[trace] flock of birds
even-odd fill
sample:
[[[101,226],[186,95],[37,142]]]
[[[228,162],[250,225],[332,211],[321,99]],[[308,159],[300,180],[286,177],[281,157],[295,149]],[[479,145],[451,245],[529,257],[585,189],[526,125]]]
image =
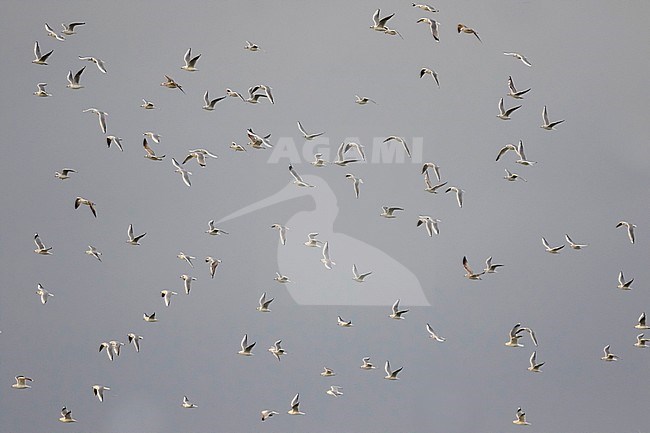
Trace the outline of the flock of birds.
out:
[[[202,109],[209,111],[215,110],[217,104],[228,98],[234,98],[249,104],[268,103],[275,104],[272,88],[264,83],[249,88],[247,96],[227,88],[223,96],[211,98],[208,91],[204,92]],[[442,180],[439,166],[433,162],[425,162],[421,170],[425,192],[435,194],[441,191],[454,194],[458,207],[463,208],[464,190],[458,186],[447,186],[448,182]],[[344,141],[338,148],[335,161],[326,161],[321,153],[315,154],[311,165],[316,168],[331,164],[347,167],[366,160],[362,144]],[[186,165],[193,160],[201,167],[206,167],[208,158],[216,159],[217,155],[206,149],[189,149],[184,159],[171,158],[173,168],[187,187],[191,187],[191,174]],[[337,263],[330,257],[329,242],[319,240],[317,231],[308,234],[304,246],[321,249],[321,261],[326,270],[331,270]],[[519,341],[527,334],[535,347],[539,344],[533,329],[517,323],[510,329],[505,345],[514,348],[524,347]],[[81,110],[96,115],[108,147],[114,146],[123,151],[122,137],[108,135],[107,112],[92,107]],[[483,276],[496,273],[504,264],[492,263],[492,256],[486,259],[484,268],[479,273],[473,270],[467,258],[463,256],[462,261],[466,279],[481,280]],[[525,167],[537,164],[526,157],[522,140],[517,145],[507,144],[498,151],[496,161],[510,154],[517,155],[515,163]],[[152,131],[144,131],[142,145],[147,159],[159,162],[165,159],[166,155],[158,155],[151,146],[162,141],[161,135]],[[388,27],[393,14],[382,17],[378,8],[372,16],[372,30],[392,36],[403,36],[398,30]],[[63,23],[60,34],[45,23],[46,34],[58,42],[76,34],[84,22]],[[248,138],[247,147],[258,150],[272,148],[269,135],[259,135],[249,128],[246,133]],[[441,220],[428,215],[418,215],[416,225],[425,227],[429,238],[439,234]],[[104,351],[111,362],[117,359],[125,343],[118,340],[110,340],[99,343],[99,352]],[[522,105],[507,107],[503,97],[498,102],[498,118],[505,121],[513,120]],[[191,48],[184,54],[184,64],[179,67],[186,73],[196,72],[202,54],[193,55]],[[82,81],[85,66],[74,72],[70,70],[67,76],[67,88],[76,91],[84,88]],[[518,90],[511,75],[507,80],[508,90],[507,96],[516,100],[524,100],[530,89]],[[418,19],[417,23],[427,24],[434,42],[440,42],[439,23],[430,16]],[[35,42],[33,64],[45,66],[55,50],[42,53],[39,42]],[[238,354],[246,357],[253,356],[256,343],[249,341],[248,334],[243,334]],[[394,320],[405,320],[409,311],[400,307],[400,299],[396,299],[387,316]],[[53,249],[36,233],[33,240],[36,246],[34,253],[45,256],[53,254]],[[547,105],[542,108],[542,129],[552,131],[565,120],[550,120]],[[289,165],[289,173],[293,183],[299,188],[312,188],[316,187],[303,179],[293,165]],[[138,247],[147,233],[135,234],[133,225],[128,225],[125,243]],[[78,196],[74,200],[74,209],[86,206],[97,219],[97,205],[90,199]],[[289,353],[282,347],[282,340],[278,340],[267,350],[278,362]],[[386,204],[379,215],[384,218],[399,218],[404,208]],[[20,373],[11,388],[18,390],[31,389],[32,378]],[[275,300],[263,292],[256,308],[259,313],[271,313],[270,304]],[[291,415],[306,415],[300,408],[300,394],[296,393],[289,403],[287,413]],[[364,180],[349,172],[345,176],[352,183],[354,196],[359,198]],[[104,385],[95,384],[90,387],[94,395],[101,403],[112,388]],[[403,367],[393,369],[387,359],[384,364],[385,380],[396,381]],[[538,362],[536,349],[530,356],[528,371],[541,374],[544,362]],[[280,245],[287,245],[289,227],[276,223],[270,227],[278,231]],[[101,74],[108,73],[104,60],[89,56],[78,56],[79,60],[93,62]],[[208,255],[204,260],[213,279],[222,261]],[[185,93],[184,87],[172,77],[164,74],[166,80],[159,85]],[[36,292],[44,306],[55,295],[39,283]],[[615,227],[625,227],[630,243],[635,243],[635,225],[627,221],[620,221]],[[371,275],[371,271],[360,272],[353,263],[351,279],[361,284]],[[474,36],[477,42],[483,42],[476,30],[459,22],[456,32]],[[542,236],[543,247],[549,254],[559,254],[566,244],[552,245]],[[139,353],[142,336],[130,331],[127,335],[128,343]],[[424,330],[433,342],[442,343],[447,339],[438,334],[428,322]],[[210,220],[205,233],[211,236],[228,235],[226,231],[215,226],[215,220]],[[65,167],[53,175],[62,181],[72,178],[77,170]],[[519,406],[512,422],[517,425],[529,425],[524,410]],[[171,290],[162,290],[159,295],[168,308],[178,292]],[[383,142],[395,141],[400,143],[407,156],[411,157],[409,146],[404,138],[390,135]],[[188,274],[182,274],[183,288],[186,295],[190,295],[192,282],[198,279]],[[622,270],[618,278],[618,289],[631,291],[633,279],[625,280]],[[309,132],[297,121],[298,130],[305,140],[312,140],[324,134]],[[71,410],[63,406],[59,420],[63,423],[75,423]],[[425,67],[420,70],[420,78],[430,75],[439,88],[439,75],[431,68]],[[525,178],[505,167],[505,180],[512,182],[519,180],[526,182]],[[102,252],[90,244],[84,253],[102,262]],[[342,386],[332,385],[324,392],[335,398],[343,396]],[[261,422],[280,414],[277,410],[265,408],[260,411]],[[574,242],[567,233],[564,239],[572,250],[586,249],[587,244]],[[177,256],[193,270],[195,257],[180,251]],[[603,361],[615,361],[620,358],[611,352],[609,344],[604,347]],[[532,67],[531,62],[522,54],[511,52],[503,53],[518,59],[527,67]],[[49,97],[45,82],[40,82],[34,95],[38,97]],[[429,14],[440,12],[432,6],[415,3],[411,5]],[[649,341],[642,333],[637,336],[635,347],[646,348]],[[646,315],[642,313],[635,328],[643,331],[650,328],[646,323]],[[360,105],[377,102],[368,97],[355,95],[355,102]],[[372,370],[377,367],[365,356],[359,369]],[[354,326],[352,321],[337,316],[337,325],[346,328]],[[184,395],[180,406],[187,409],[198,408]],[[154,313],[143,313],[143,320],[152,324],[158,320]],[[157,109],[154,103],[143,98],[141,107],[146,110]],[[253,52],[262,50],[257,44],[246,41],[245,49]],[[287,283],[292,280],[278,272],[275,279],[278,283]],[[325,366],[320,376],[333,377],[337,373]],[[233,142],[230,147],[235,152],[247,151],[246,147]]]

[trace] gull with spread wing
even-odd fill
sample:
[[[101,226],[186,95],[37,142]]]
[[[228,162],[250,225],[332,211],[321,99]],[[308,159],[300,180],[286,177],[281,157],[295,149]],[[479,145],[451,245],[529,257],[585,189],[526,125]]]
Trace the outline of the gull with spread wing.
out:
[[[289,171],[293,178],[294,178],[293,183],[301,187],[314,187],[314,185],[312,185],[304,181],[300,176],[295,170],[292,165],[289,165]]]
[[[52,247],[46,247],[39,237],[38,233],[37,232],[34,236],[34,241],[37,247],[34,251],[36,253],[42,255],[50,255],[52,254],[51,249],[52,251]]]
[[[78,56],[79,60],[88,61],[89,61],[95,64],[100,71],[101,72],[105,74],[106,73],[107,73],[104,62],[100,59],[90,56]]]
[[[426,329],[429,334],[429,338],[433,339],[433,340],[438,342],[442,342],[446,341],[446,338],[439,336],[430,325],[431,324],[426,323]]]
[[[324,134],[324,132],[316,133],[307,133],[303,127],[300,121],[298,121],[297,124],[300,131],[303,135],[303,137],[307,140],[312,140]]]
[[[366,278],[373,273],[372,272],[358,273],[358,271],[356,265],[357,264],[353,264],[352,269],[353,276],[353,280],[359,282],[364,282],[365,278]]]
[[[32,61],[32,63],[42,65],[48,65],[47,60],[53,52],[55,50],[50,50],[50,51],[44,54],[41,53],[40,46],[37,40],[34,45],[34,53],[35,57]]]
[[[509,93],[506,95],[516,99],[523,99],[523,96],[531,90],[531,88],[526,89],[521,91],[518,91],[515,86],[511,75],[508,77],[508,81]]]
[[[322,252],[322,256],[321,261],[328,270],[331,270],[333,265],[336,265],[336,263],[330,259],[329,249],[329,245],[326,241],[323,246]]]
[[[547,109],[546,105],[545,105],[542,112],[543,124],[539,127],[548,130],[552,130],[558,125],[564,122],[566,120],[562,120],[551,122],[549,121]]]
[[[481,275],[485,274],[485,270],[479,273],[474,273],[469,265],[467,258],[464,255],[462,262],[464,268],[465,268],[466,272],[465,277],[471,280],[481,280]]]
[[[394,303],[391,308],[391,313],[389,316],[390,318],[398,320],[402,320],[405,318],[401,316],[409,312],[409,309],[400,310],[399,307],[400,299],[397,299]]]
[[[197,61],[198,61],[201,56],[201,54],[200,54],[196,56],[192,57],[191,48],[189,48],[186,52],[184,56],[184,62],[185,64],[180,68],[189,72],[193,72],[198,70],[195,66]]]

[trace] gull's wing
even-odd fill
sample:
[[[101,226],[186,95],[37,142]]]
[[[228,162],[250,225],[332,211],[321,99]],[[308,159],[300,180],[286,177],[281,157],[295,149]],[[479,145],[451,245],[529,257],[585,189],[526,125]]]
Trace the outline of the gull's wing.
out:
[[[113,137],[113,140],[121,151],[123,151],[123,148],[121,143],[121,139],[117,137]]]
[[[291,174],[297,182],[299,182],[304,183],[304,182],[295,170],[291,164],[289,167],[289,170]]]
[[[186,66],[190,66],[189,65],[191,58],[191,48],[189,48],[186,52],[184,56],[184,59]]]
[[[532,65],[524,55],[519,54],[518,58],[526,65],[530,67],[532,66]]]
[[[298,123],[298,127],[301,133],[306,136],[307,135],[309,134],[304,130],[304,129],[300,122],[298,120],[297,125]]]
[[[505,116],[508,116],[518,109],[521,108],[521,105],[520,105],[510,108],[506,111],[504,112]]]
[[[359,154],[362,158],[363,161],[367,160],[366,159],[366,158],[363,148],[360,144],[356,143],[353,144],[357,145],[355,147],[357,150]]]
[[[401,139],[399,141],[401,142],[409,158],[411,158],[411,153],[409,149],[405,140]]]
[[[520,331],[521,324],[520,323],[516,323],[511,330],[509,334],[510,337],[512,338],[517,336],[517,335]]]
[[[184,164],[191,159],[198,156],[197,155],[195,152],[190,152],[185,158],[182,162],[181,164]]]
[[[435,40],[439,42],[439,37],[438,22],[434,20],[431,20],[431,22],[430,26],[432,35]]]
[[[78,26],[85,25],[85,22],[72,22],[74,23],[70,23],[66,26],[65,24],[62,24],[63,27],[70,30],[74,30],[74,28]]]
[[[259,85],[254,86],[250,87],[249,87],[248,91],[251,98],[253,97],[256,91],[260,89]]]
[[[432,71],[432,75],[434,79],[435,80],[438,87],[440,87],[438,76],[438,74],[434,71]]]
[[[95,59],[95,62],[99,70],[103,73],[107,73],[104,63],[101,59]]]
[[[469,266],[468,262],[465,255],[464,255],[462,263],[465,269],[469,274],[473,274],[473,273],[470,266]]]
[[[85,69],[86,68],[85,66],[82,68],[75,74],[74,79],[74,83],[77,83],[78,85],[81,75]]]
[[[345,142],[342,142],[337,151],[337,157],[339,161],[343,161],[344,159],[344,152]]]
[[[517,92],[517,91],[511,76],[509,76],[508,79],[508,85],[511,92],[511,93],[516,94]]]
[[[538,346],[538,344],[534,331],[530,328],[522,328],[528,332],[535,346]]]
[[[516,148],[513,145],[509,144],[501,148],[496,158],[496,161],[498,161],[502,155],[511,150],[515,150],[516,152]]]
[[[521,140],[520,139],[516,150],[516,151],[522,160],[526,160],[525,154],[524,151],[523,141]]]
[[[379,25],[379,19],[380,9],[377,9],[373,15],[372,19],[376,27],[377,26]]]
[[[547,111],[547,109],[546,104],[543,108],[542,114],[544,125],[549,125],[549,121]]]
[[[45,249],[45,246],[40,239],[39,235],[37,234],[35,234],[34,239],[34,241],[36,245],[39,249]]]
[[[214,99],[210,101],[210,106],[214,107],[216,104],[227,97],[227,95],[225,95]],[[207,153],[209,154],[209,152],[205,152]],[[212,156],[214,157],[216,158],[216,156]],[[211,156],[213,155],[210,155]]]
[[[172,159],[172,163],[177,169],[182,170],[183,170],[182,168],[177,161],[173,158]]]
[[[385,26],[389,19],[391,19],[394,15],[394,13],[390,15],[383,18],[379,21],[378,25],[382,27],[386,27]]]
[[[328,242],[326,241],[323,247],[322,254],[324,259],[328,261],[330,261],[329,250]]]
[[[53,52],[55,50],[50,50],[49,52],[41,56],[39,60],[44,61],[46,61]]]
[[[548,243],[544,237],[542,237],[542,242],[544,246],[548,249],[551,249],[550,245]]]
[[[264,90],[266,94],[267,97],[271,103],[272,104],[274,104],[274,100],[273,96],[271,92],[271,88],[268,86],[264,86]]]
[[[400,299],[397,299],[393,305],[392,306],[392,310],[395,315],[398,312]]]
[[[103,112],[99,112],[98,117],[99,115],[99,120],[100,128],[102,129],[103,133],[106,133],[107,128],[106,125],[106,120],[105,113]],[[76,78],[77,80],[78,82],[78,78]]]
[[[143,146],[146,152],[151,156],[155,156],[155,153],[149,146],[146,138],[144,138],[143,141]]]
[[[200,54],[190,59],[188,66],[193,67],[194,67],[196,63],[201,56],[203,54]]]
[[[218,158],[218,156],[204,149],[198,149],[194,150],[191,151],[195,152],[198,152],[206,156],[208,156],[214,158]],[[216,99],[220,100],[226,97],[222,97]]]
[[[456,193],[457,201],[460,207],[462,208],[463,190],[461,189],[457,189]]]
[[[431,218],[427,218],[425,224],[426,229],[429,236],[432,237],[434,231],[433,222]]]
[[[499,110],[502,116],[503,115],[505,114],[504,102],[503,98],[500,98],[499,105],[498,103]]]
[[[240,346],[241,344],[241,348],[244,352],[246,349],[247,344],[248,346],[247,339],[247,334],[244,334],[244,335],[241,341]]]
[[[388,377],[392,375],[392,373],[390,369],[390,365],[388,359],[385,364],[385,371]]]

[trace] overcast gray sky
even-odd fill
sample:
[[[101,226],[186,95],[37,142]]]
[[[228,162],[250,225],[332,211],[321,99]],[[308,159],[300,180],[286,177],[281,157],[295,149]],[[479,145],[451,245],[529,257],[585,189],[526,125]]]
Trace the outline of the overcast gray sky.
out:
[[[0,331],[0,423],[8,433],[59,432],[355,431],[515,432],[522,427],[511,424],[518,406],[526,411],[531,431],[646,432],[650,352],[633,347],[639,313],[650,309],[648,254],[648,126],[646,109],[650,5],[645,2],[439,1],[436,15],[416,9],[408,2],[85,2],[5,1],[2,16],[2,166]],[[203,92],[219,97],[227,87],[240,92],[260,83],[272,86],[276,103],[246,104],[232,97],[218,103],[214,112],[201,110]],[[369,163],[315,168],[307,162],[318,149],[332,160],[343,139],[363,143]],[[445,180],[466,190],[462,210],[450,194],[426,194],[420,170],[422,161],[436,161]],[[188,161],[193,186],[185,186],[171,164],[199,146],[219,155],[204,168]],[[144,336],[140,353],[127,346],[113,363],[97,349],[101,341],[125,340],[129,331]],[[227,147],[233,141],[245,145],[247,127],[270,137],[275,148],[235,153]],[[478,281],[466,280],[461,262],[465,254],[476,271],[489,255],[506,266]],[[536,330],[539,347],[523,337],[524,349],[504,347],[509,330],[517,321]],[[327,271],[319,261],[320,251],[302,246],[311,230],[329,242],[335,269]],[[124,152],[107,147],[95,115],[81,111],[92,106],[108,113],[108,133],[123,138]],[[522,139],[534,167],[519,166],[511,153],[494,162],[500,147]],[[81,20],[87,23],[61,43],[47,36],[43,26]],[[379,144],[388,135],[403,136],[415,149],[412,161],[389,151]],[[565,233],[590,246],[550,256],[540,243],[543,235],[553,246],[563,242]],[[143,159],[142,132],[160,132],[163,141],[153,146],[164,162]],[[404,38],[369,30],[376,8]],[[430,238],[416,223],[418,214],[440,219],[440,234]],[[509,74],[521,89],[533,88],[521,102],[505,96]],[[311,132],[325,132],[311,151],[296,127],[298,120]],[[218,225],[230,235],[207,236],[207,223],[253,207]],[[34,40],[52,54],[46,66],[32,65]],[[186,49],[202,55],[193,74],[180,69]],[[291,184],[288,163],[316,186],[305,190]],[[402,321],[389,320],[390,306],[397,297],[410,311]],[[499,97],[508,107],[523,104],[508,122],[496,119]],[[397,382],[382,380],[385,360],[404,368]],[[257,342],[253,357],[237,356],[242,334]],[[79,90],[66,89],[66,73],[85,67]],[[567,119],[552,132],[539,128],[544,104],[552,120]],[[276,299],[267,315],[254,310],[263,290]],[[14,390],[9,386],[19,373],[35,379],[30,390]],[[288,353],[279,363],[265,350],[280,338]],[[440,43],[435,43],[420,16],[440,21]],[[32,239],[36,231],[55,254],[36,256]],[[139,247],[125,244],[128,224],[145,235]],[[291,398],[299,391],[304,417],[286,415]],[[405,208],[394,221],[379,217],[383,204]],[[373,273],[363,285],[352,281],[351,264]],[[533,349],[545,364],[540,375],[526,370]],[[637,243],[631,245],[619,220],[637,223]],[[97,202],[96,220],[85,206],[73,209],[77,195]],[[289,225],[287,245],[280,247],[273,223]],[[635,281],[630,292],[616,289],[619,270]],[[210,255],[223,260],[212,280],[203,258]],[[44,306],[35,293],[39,282],[56,295]],[[81,55],[104,59],[108,74],[77,58]],[[187,94],[160,86],[166,73],[182,85]],[[57,421],[63,404],[79,422],[68,426]],[[92,395],[92,384],[111,386],[102,404]],[[606,343],[621,359],[613,364],[599,360]],[[438,71],[440,87],[418,73],[423,66]],[[183,294],[181,273],[196,277],[190,296]],[[426,322],[448,340],[437,344],[426,337]],[[483,42],[455,30],[459,22],[476,29]],[[49,99],[32,96],[38,82],[48,82]],[[505,182],[504,167],[522,175],[528,182]],[[505,50],[525,53],[534,67],[502,54]],[[364,179],[358,200],[346,172]],[[103,252],[101,263],[83,253],[90,243]],[[64,166],[78,170],[65,182],[53,177]],[[181,251],[197,257],[194,270],[175,256]],[[159,294],[164,289],[180,292],[166,308]],[[345,395],[337,399],[325,394],[330,385],[341,385]],[[294,280],[285,286],[272,280],[278,269]],[[281,414],[261,424],[259,411],[274,409]],[[378,370],[359,370],[363,356],[370,356]],[[180,407],[184,394],[200,407],[191,411]],[[356,105],[354,94],[372,98],[378,104]],[[336,326],[337,314],[355,323],[351,329]],[[144,323],[142,314],[156,311],[159,323]],[[261,45],[261,52],[243,50],[246,39]],[[155,102],[157,110],[140,109],[142,97]],[[318,375],[324,365],[338,373],[330,379]]]

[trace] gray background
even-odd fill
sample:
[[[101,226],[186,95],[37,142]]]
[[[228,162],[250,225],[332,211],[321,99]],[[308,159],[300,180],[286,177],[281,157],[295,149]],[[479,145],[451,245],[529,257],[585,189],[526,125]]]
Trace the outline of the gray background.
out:
[[[633,347],[637,317],[648,305],[647,89],[648,6],[646,2],[439,1],[441,42],[435,45],[426,25],[414,22],[431,14],[412,8],[409,2],[198,2],[5,2],[2,17],[2,165],[0,334],[0,423],[6,432],[314,431],[517,431],[511,421],[518,405],[526,410],[532,431],[634,432],[647,430],[648,352]],[[299,120],[310,130],[326,131],[333,150],[348,136],[367,144],[392,134],[423,140],[423,157],[441,165],[444,179],[467,190],[462,210],[451,196],[425,194],[418,162],[315,168],[305,163],[295,164],[300,173],[321,175],[336,194],[339,208],[333,228],[387,253],[415,274],[432,306],[412,308],[404,321],[388,320],[390,306],[300,306],[272,279],[277,268],[277,233],[268,227],[315,205],[304,196],[222,224],[232,234],[216,238],[205,235],[206,223],[278,192],[290,182],[286,160],[269,164],[270,151],[231,152],[229,142],[246,143],[245,128],[302,143],[294,123]],[[214,113],[201,110],[203,91],[217,97],[227,86],[240,92],[257,83],[272,85],[277,104],[246,105],[232,98],[219,103]],[[517,321],[537,330],[539,361],[547,361],[540,375],[526,372],[532,344],[517,350],[503,346],[509,329]],[[191,163],[193,187],[184,186],[169,160],[199,146],[219,154],[204,170]],[[520,88],[533,88],[509,123],[494,117],[509,74]],[[126,338],[127,331],[144,335],[139,355],[130,346],[112,363],[96,349],[101,341]],[[481,281],[463,279],[462,255],[477,269],[489,254],[506,267]],[[501,145],[523,139],[534,167],[514,167],[512,156],[493,162]],[[108,133],[123,137],[125,150],[107,149],[95,116],[81,111],[91,106],[108,112]],[[566,232],[590,247],[553,256],[543,251],[541,236],[558,245]],[[155,151],[168,157],[160,164],[142,158],[141,137],[149,129],[164,135]],[[77,20],[88,23],[62,43],[47,37],[42,27]],[[375,8],[397,15],[388,23],[405,37],[388,36],[368,29]],[[178,295],[167,309],[158,295],[163,288],[182,292],[180,273],[197,276],[191,296]],[[442,219],[440,235],[431,239],[415,224],[418,213]],[[551,118],[567,120],[553,132],[540,129],[542,105],[548,105]],[[35,39],[44,52],[55,49],[47,67],[30,64]],[[186,48],[203,54],[193,74],[180,70]],[[392,222],[377,216],[382,204],[402,205],[407,210]],[[84,67],[81,91],[65,89],[67,71]],[[258,343],[250,359],[236,355],[243,332]],[[55,250],[50,258],[32,253],[35,231]],[[615,224],[623,218],[639,225],[635,246]],[[279,364],[265,349],[281,337],[289,354]],[[128,223],[147,235],[138,248],[125,244]],[[84,207],[75,211],[72,203],[78,194],[97,202],[97,219]],[[270,315],[254,311],[261,291],[275,297]],[[16,391],[9,386],[17,373],[33,377],[32,390]],[[213,281],[201,259],[208,254],[224,260]],[[381,365],[405,366],[398,382],[384,381]],[[300,392],[304,418],[285,415],[294,393]],[[636,279],[631,292],[616,290],[618,270]],[[440,90],[417,74],[425,65],[439,72]],[[448,339],[443,345],[428,341],[424,326],[428,322]],[[93,55],[106,61],[106,76],[76,56]],[[477,29],[484,43],[455,32],[459,21]],[[365,179],[360,198],[355,201],[347,171]],[[34,293],[39,282],[56,295],[43,307]],[[70,408],[78,423],[66,426],[57,421],[61,405]],[[176,78],[188,94],[158,86],[166,74]],[[91,395],[91,384],[111,386],[103,404]],[[617,364],[599,360],[606,343],[622,358]],[[194,271],[175,257],[180,250],[198,257]],[[529,180],[510,184],[502,179],[506,166]],[[531,69],[501,52],[522,51],[534,65]],[[51,98],[32,97],[36,82],[47,82]],[[89,243],[104,252],[102,264],[83,253]],[[52,175],[65,166],[79,171],[63,183]],[[282,414],[261,425],[258,411],[273,408]],[[331,384],[342,385],[345,395],[335,400],[324,392]],[[358,369],[364,355],[380,367],[371,373]],[[367,283],[381,284],[380,271],[368,263],[359,270],[376,270]],[[350,330],[335,326],[338,314],[356,323]],[[153,100],[160,109],[147,112],[139,107],[142,98]],[[254,54],[242,49],[247,38],[265,49]],[[354,94],[369,96],[379,104],[355,105]],[[349,277],[350,262],[343,261],[331,272]],[[200,407],[190,411],[179,406],[185,394]],[[142,312],[158,312],[159,323],[144,323]],[[318,376],[323,364],[338,372],[333,379]],[[301,245],[306,233],[289,231],[289,241]],[[401,288],[383,285],[380,295]]]

